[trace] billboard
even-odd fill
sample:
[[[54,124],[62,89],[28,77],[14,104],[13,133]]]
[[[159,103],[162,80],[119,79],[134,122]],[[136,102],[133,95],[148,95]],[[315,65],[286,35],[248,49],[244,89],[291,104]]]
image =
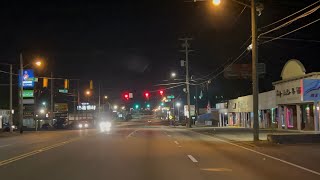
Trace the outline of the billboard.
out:
[[[301,93],[302,91],[301,98],[302,96],[302,101],[320,101],[320,79],[303,79],[302,82],[302,88]]]
[[[224,68],[224,77],[230,79],[247,79],[251,78],[252,74],[252,64],[231,64],[233,65],[229,65]],[[265,64],[263,63],[258,63],[257,66],[257,72],[259,75],[260,76],[264,74],[265,74],[266,70]]]
[[[190,105],[190,114],[191,116],[195,116],[195,105]],[[189,118],[188,107],[188,105],[184,105],[184,117],[185,115],[188,119]]]
[[[54,106],[54,111],[57,112],[68,112],[68,104],[66,103],[55,103]]]
[[[22,80],[23,88],[33,88],[34,86],[34,71],[31,69],[25,69],[24,71],[23,69],[23,74],[22,79],[20,74],[21,71],[19,71],[19,86],[21,86],[21,80]]]

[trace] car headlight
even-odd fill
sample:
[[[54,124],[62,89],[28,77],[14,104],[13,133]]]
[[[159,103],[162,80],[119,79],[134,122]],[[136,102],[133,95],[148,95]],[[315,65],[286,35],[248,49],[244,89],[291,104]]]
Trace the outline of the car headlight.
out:
[[[81,124],[79,124],[78,127],[81,128],[84,126]]]
[[[85,124],[84,127],[87,128],[88,126],[88,124]]]
[[[110,131],[111,125],[111,123],[109,122],[100,122],[99,127],[100,125],[100,130],[101,132]]]
[[[16,129],[16,126],[14,125],[11,126],[12,129]]]

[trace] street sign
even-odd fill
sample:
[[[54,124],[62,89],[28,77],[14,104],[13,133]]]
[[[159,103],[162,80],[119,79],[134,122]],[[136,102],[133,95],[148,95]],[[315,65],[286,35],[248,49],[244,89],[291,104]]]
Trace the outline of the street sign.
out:
[[[165,102],[171,102],[171,99],[166,99]]]
[[[174,99],[176,97],[173,95],[171,95],[166,97],[169,99]]]
[[[59,93],[68,93],[68,89],[59,89]]]
[[[34,90],[23,90],[23,98],[30,98],[34,97]]]
[[[23,99],[23,104],[34,104],[35,100],[34,102],[34,99]]]

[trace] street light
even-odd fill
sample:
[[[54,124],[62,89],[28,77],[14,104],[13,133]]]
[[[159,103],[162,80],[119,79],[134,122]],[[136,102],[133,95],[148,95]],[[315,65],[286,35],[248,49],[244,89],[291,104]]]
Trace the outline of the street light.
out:
[[[40,67],[42,64],[43,63],[39,60],[38,59],[35,63],[36,66]]]
[[[115,110],[119,109],[118,108],[117,104],[116,106],[115,104],[113,108],[115,109],[113,110]]]
[[[91,93],[88,89],[85,93],[88,97]]]
[[[108,99],[108,95],[107,97],[105,94],[104,99]]]
[[[220,5],[221,1],[219,0],[212,0],[213,5],[217,6]]]
[[[42,114],[46,113],[45,112],[45,110],[44,109],[40,109],[39,113],[40,112]]]
[[[172,72],[171,75],[172,78],[175,78],[176,77],[176,73],[174,72]]]

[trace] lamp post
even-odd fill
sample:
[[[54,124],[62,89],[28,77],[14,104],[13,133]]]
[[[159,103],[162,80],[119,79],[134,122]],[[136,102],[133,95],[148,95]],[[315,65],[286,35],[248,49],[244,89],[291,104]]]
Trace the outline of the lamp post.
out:
[[[234,2],[245,6],[251,8],[251,26],[252,50],[251,48],[252,56],[252,81],[253,101],[253,118],[254,116],[253,123],[253,140],[255,141],[259,141],[259,122],[258,115],[259,117],[258,110],[258,104],[259,102],[258,97],[259,91],[258,93],[259,86],[257,68],[258,57],[257,40],[257,32],[256,15],[257,17],[256,8],[256,1],[258,0],[251,0],[251,5],[246,4],[237,0],[230,0]],[[213,5],[219,5],[221,2],[221,0],[212,0]],[[196,0],[199,1],[206,1],[204,0]]]

